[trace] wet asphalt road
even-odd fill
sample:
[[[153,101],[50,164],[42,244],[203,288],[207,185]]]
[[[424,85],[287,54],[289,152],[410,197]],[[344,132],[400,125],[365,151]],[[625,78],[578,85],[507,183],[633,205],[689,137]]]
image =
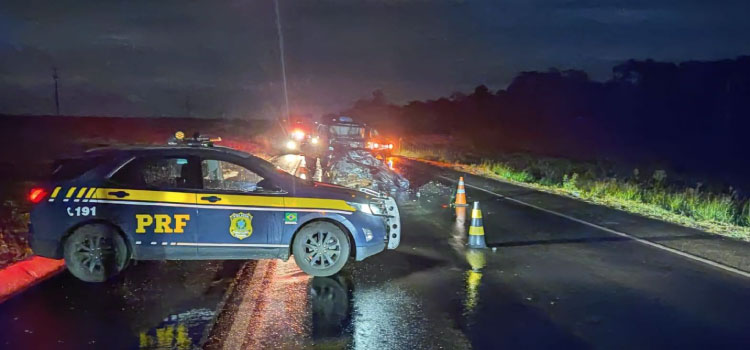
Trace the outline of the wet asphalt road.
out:
[[[96,284],[81,282],[65,271],[0,304],[0,349],[152,349],[156,348],[177,349],[192,349],[197,347],[215,316],[216,309],[243,262],[235,261],[169,262],[140,262],[130,266],[121,275],[106,283]]]
[[[399,194],[403,231],[401,247],[349,265],[338,277],[314,279],[302,273],[291,260],[286,262],[271,260],[250,263],[240,270],[241,262],[143,262],[129,268],[123,277],[102,285],[85,284],[64,273],[0,305],[0,348],[127,348],[190,348],[198,346],[231,279],[240,271],[238,282],[204,345],[210,349],[266,348],[283,349],[312,348],[378,349],[547,348],[750,348],[750,280],[577,223],[508,202],[485,193],[467,189],[469,200],[482,202],[487,243],[498,249],[470,250],[465,247],[469,218],[458,222],[455,211],[446,207],[453,184],[440,180],[432,167],[398,161],[395,167],[412,181],[412,192]]]
[[[291,262],[268,262],[262,270],[243,277],[248,289],[228,302],[229,319],[218,323],[206,347],[212,349],[261,348],[350,348],[354,349],[567,348],[647,349],[652,348],[750,348],[750,280],[568,220],[508,202],[480,191],[468,190],[469,199],[482,202],[487,242],[497,250],[467,250],[465,244],[469,218],[463,223],[457,222],[454,210],[445,207],[454,184],[438,180],[434,169],[403,161],[395,166],[411,180],[415,191],[399,195],[403,232],[401,247],[394,251],[388,251],[358,263],[351,263],[337,278],[309,278]]]

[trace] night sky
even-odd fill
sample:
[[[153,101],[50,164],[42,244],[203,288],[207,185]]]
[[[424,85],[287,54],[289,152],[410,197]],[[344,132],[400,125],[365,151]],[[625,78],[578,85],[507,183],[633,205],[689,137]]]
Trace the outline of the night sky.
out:
[[[450,95],[454,91],[468,92],[481,83],[493,89],[504,88],[519,71],[574,68],[588,71],[593,79],[608,80],[612,66],[630,58],[676,61],[731,58],[750,53],[750,1],[660,0],[613,1],[603,0],[580,1],[506,0],[485,1],[413,0],[362,0],[304,1],[280,0],[292,112],[317,115],[342,109],[379,88],[395,103]],[[0,113],[23,114],[54,114],[52,66],[59,68],[63,115],[170,116],[269,118],[280,114],[283,99],[274,6],[272,0],[216,1],[146,1],[60,0],[50,1],[4,0],[0,3]]]

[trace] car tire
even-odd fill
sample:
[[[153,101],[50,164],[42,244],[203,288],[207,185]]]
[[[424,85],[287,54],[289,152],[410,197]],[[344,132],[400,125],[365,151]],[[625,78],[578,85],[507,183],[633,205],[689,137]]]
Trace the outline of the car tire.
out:
[[[350,244],[348,235],[333,223],[319,221],[308,224],[302,227],[296,235],[292,244],[292,252],[297,265],[306,273],[313,276],[325,277],[333,275],[339,272],[345,265],[350,255]]]
[[[67,269],[78,279],[88,282],[103,282],[120,273],[126,266],[129,259],[128,248],[123,238],[114,227],[104,224],[88,224],[78,228],[65,240],[64,249],[64,257]]]

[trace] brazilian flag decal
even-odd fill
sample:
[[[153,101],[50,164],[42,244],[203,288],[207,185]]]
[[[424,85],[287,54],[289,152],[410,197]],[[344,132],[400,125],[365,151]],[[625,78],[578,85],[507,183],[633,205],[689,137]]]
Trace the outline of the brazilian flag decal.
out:
[[[297,224],[297,213],[295,212],[286,212],[285,215],[285,224]]]

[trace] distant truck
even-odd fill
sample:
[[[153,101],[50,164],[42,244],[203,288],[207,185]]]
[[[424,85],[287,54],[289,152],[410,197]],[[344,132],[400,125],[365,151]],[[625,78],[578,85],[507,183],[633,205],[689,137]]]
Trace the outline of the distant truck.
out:
[[[334,151],[342,149],[365,149],[367,145],[366,132],[366,128],[365,124],[355,122],[352,118],[345,116],[340,116],[332,119],[327,126],[324,126],[329,142],[330,150]]]
[[[375,129],[365,124],[354,121],[351,117],[341,116],[328,119],[324,123],[319,123],[306,119],[295,119],[290,122],[287,133],[288,137],[286,148],[288,152],[299,153],[305,157],[306,171],[313,177],[316,172],[318,158],[324,175],[328,168],[330,161],[349,150],[365,150],[384,158],[390,156],[394,148],[394,143],[382,135]]]
[[[355,122],[351,117],[341,116],[342,117],[333,118],[327,128],[327,133],[330,145],[335,150],[336,148],[351,149],[367,149],[376,155],[385,156],[390,156],[394,150],[395,144],[394,142],[378,132],[378,130],[366,124]]]

